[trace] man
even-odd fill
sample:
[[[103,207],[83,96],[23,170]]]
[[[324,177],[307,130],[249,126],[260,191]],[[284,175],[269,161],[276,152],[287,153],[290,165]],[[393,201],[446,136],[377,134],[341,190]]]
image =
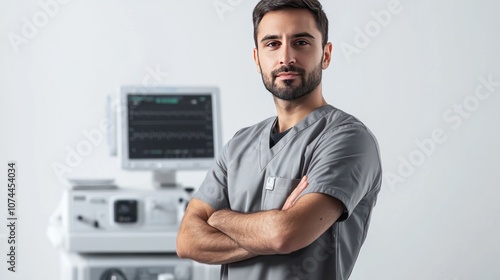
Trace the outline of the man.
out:
[[[354,117],[327,104],[322,96],[321,73],[330,65],[332,44],[327,41],[328,21],[319,2],[315,0],[261,0],[253,12],[255,46],[254,59],[265,86],[273,95],[278,116],[239,131],[226,145],[186,210],[177,238],[177,253],[182,258],[190,258],[202,263],[222,264],[221,279],[296,279],[341,280],[349,277],[362,244],[365,239],[372,209],[381,186],[381,167],[376,140],[364,125]]]

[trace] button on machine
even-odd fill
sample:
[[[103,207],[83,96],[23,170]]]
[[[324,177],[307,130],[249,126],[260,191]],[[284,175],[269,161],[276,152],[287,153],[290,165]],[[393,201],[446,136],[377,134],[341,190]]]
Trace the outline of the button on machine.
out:
[[[138,217],[137,208],[137,200],[118,200],[114,201],[114,221],[118,223],[133,223],[137,222],[137,215]]]

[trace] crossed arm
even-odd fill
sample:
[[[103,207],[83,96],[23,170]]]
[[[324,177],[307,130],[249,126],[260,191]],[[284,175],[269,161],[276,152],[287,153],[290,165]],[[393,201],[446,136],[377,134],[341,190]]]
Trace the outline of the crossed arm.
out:
[[[310,244],[315,240],[339,218],[343,210],[343,206],[341,202],[330,196],[318,193],[311,193],[303,196],[297,200],[299,196],[307,186],[307,178],[304,177],[294,191],[290,194],[281,210],[272,210],[246,214],[225,209],[217,211],[201,200],[194,199],[190,202],[183,219],[177,239],[177,254],[182,258],[189,258],[203,263],[218,264],[230,263],[254,257],[258,255],[287,254],[302,248]]]

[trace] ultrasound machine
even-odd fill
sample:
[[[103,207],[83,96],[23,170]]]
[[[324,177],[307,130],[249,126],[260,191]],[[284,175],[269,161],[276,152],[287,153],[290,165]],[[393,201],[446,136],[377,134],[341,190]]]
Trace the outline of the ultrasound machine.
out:
[[[219,267],[205,265],[177,257],[175,251],[176,235],[187,203],[194,188],[180,186],[176,179],[176,172],[182,170],[208,170],[222,146],[219,101],[219,90],[215,87],[160,87],[124,86],[120,88],[119,104],[111,110],[117,113],[118,156],[124,170],[142,170],[151,171],[153,180],[149,189],[127,188],[115,185],[113,180],[95,179],[74,179],[69,181],[70,187],[64,192],[59,209],[54,214],[48,229],[48,235],[54,245],[60,249],[61,261],[61,280],[206,280],[219,279]]]

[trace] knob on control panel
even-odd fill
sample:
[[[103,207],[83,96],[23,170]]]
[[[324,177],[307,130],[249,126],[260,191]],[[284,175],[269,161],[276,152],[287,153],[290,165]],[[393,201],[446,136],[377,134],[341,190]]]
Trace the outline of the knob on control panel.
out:
[[[99,222],[97,220],[93,220],[82,216],[83,215],[79,215],[77,216],[77,220],[78,220],[82,222],[90,225],[96,228],[99,228]]]

